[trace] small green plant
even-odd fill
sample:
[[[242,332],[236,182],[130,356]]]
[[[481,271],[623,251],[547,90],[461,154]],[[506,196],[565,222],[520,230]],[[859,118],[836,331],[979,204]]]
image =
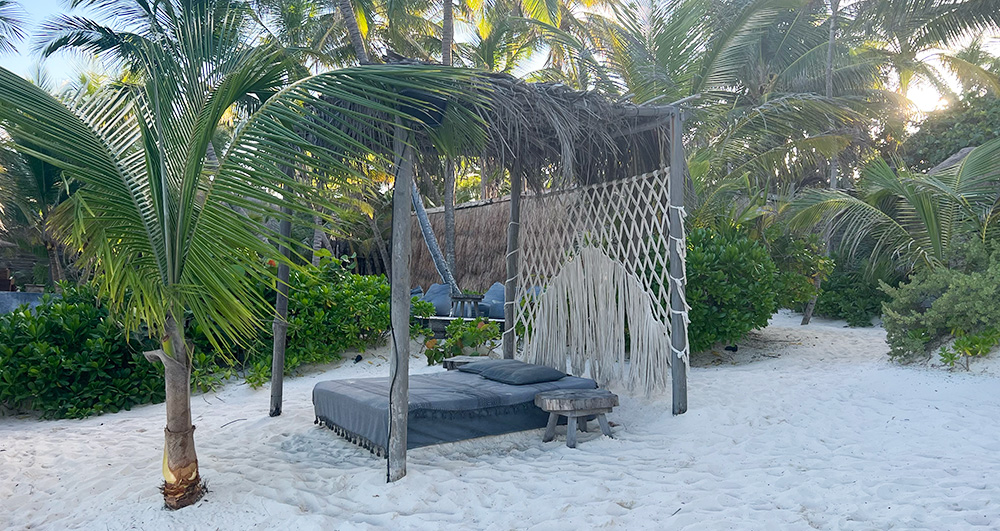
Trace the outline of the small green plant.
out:
[[[446,328],[446,340],[430,339],[425,344],[425,354],[429,365],[434,365],[450,357],[461,355],[479,355],[477,349],[500,338],[500,330],[497,323],[487,321],[484,317],[469,321],[461,320],[452,321]]]
[[[939,357],[941,361],[953,369],[960,361],[968,371],[970,367],[970,360],[975,357],[985,357],[996,346],[1000,343],[1000,329],[992,327],[975,334],[966,334],[960,330],[954,331],[953,334],[956,338],[951,348],[944,346],[939,350]]]

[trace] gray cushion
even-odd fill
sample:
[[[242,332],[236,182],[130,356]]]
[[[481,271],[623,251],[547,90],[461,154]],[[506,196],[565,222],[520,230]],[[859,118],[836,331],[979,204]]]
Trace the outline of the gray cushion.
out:
[[[485,370],[494,367],[510,366],[527,365],[524,363],[516,360],[508,359],[483,359],[485,360],[472,362],[458,367],[459,371],[475,374],[479,374]]]
[[[481,309],[481,314],[495,319],[504,319],[504,301],[505,297],[504,290],[504,285],[499,282],[495,282],[484,294],[483,300],[480,305]],[[489,311],[485,311],[481,308],[485,305],[489,307]]]
[[[432,284],[427,290],[423,298],[424,301],[430,302],[434,305],[436,315],[441,316],[448,316],[451,311],[451,302],[450,289],[447,285],[441,284]]]
[[[509,365],[493,366],[482,371],[480,375],[484,378],[511,385],[524,385],[555,381],[564,378],[567,374],[552,368],[538,365],[524,364],[518,365]]]

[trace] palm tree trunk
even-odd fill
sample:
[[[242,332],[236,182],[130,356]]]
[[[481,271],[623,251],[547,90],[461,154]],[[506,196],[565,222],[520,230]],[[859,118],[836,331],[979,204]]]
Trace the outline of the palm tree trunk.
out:
[[[182,323],[176,320],[174,310],[168,310],[161,350],[146,353],[147,359],[162,361],[164,369],[166,398],[165,402],[167,422],[165,429],[165,442],[163,468],[164,483],[161,489],[166,507],[170,509],[179,509],[197,502],[206,492],[200,477],[193,435],[195,428],[192,424],[190,389],[191,358],[184,336]]]
[[[831,0],[831,11],[825,80],[825,95],[829,100],[833,95],[833,66],[837,32],[837,22],[839,7],[839,0]],[[818,293],[821,287],[822,280],[818,275],[814,280],[814,286],[817,292],[809,301],[804,310],[801,326],[809,324],[818,299]],[[838,158],[834,156],[829,159],[829,185],[831,190],[837,190]],[[828,227],[824,234],[824,246],[826,254],[829,255],[831,235]]]
[[[451,272],[456,271],[455,245],[456,245],[455,224],[455,190],[456,182],[455,167],[451,160],[447,159],[445,163],[445,184],[444,211],[445,235],[445,254],[448,267]]]
[[[375,214],[374,211],[372,216],[368,218],[370,227],[373,233],[373,237],[387,277],[388,279],[391,274],[391,260],[388,254],[386,242],[385,241],[375,219]]]
[[[321,223],[323,223],[319,216],[314,216],[313,221],[315,225],[312,246],[312,255],[311,262],[314,267],[318,267],[320,262],[320,256],[318,252],[323,246],[324,236]]]
[[[353,7],[351,0],[337,0],[337,4],[340,10],[348,32],[348,36],[360,64],[365,64],[369,63],[369,59]]]
[[[46,236],[45,246],[47,251],[50,271],[50,277],[53,285],[57,285],[65,278],[62,266],[59,260],[57,244]]]
[[[411,188],[411,200],[421,229],[421,233],[433,261],[436,269],[443,282],[450,287],[453,294],[460,294],[461,290],[453,277],[439,246],[437,240],[430,223],[421,198],[414,182]],[[401,237],[408,237],[408,235],[401,235]]]
[[[452,0],[444,0],[443,7],[442,34],[442,64],[451,66],[453,62],[452,55],[452,51],[454,39],[454,5]]]

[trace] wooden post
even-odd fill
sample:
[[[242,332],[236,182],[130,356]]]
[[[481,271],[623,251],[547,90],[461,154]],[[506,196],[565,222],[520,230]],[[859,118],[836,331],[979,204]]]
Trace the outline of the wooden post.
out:
[[[670,154],[669,197],[671,208],[669,212],[669,247],[670,277],[683,279],[684,269],[681,256],[675,242],[686,242],[682,224],[681,209],[684,204],[685,182],[685,156],[683,146],[683,118],[678,106],[673,112],[670,122]],[[670,296],[671,316],[671,376],[673,405],[672,411],[675,416],[687,412],[687,397],[686,364],[679,354],[685,350],[687,343],[687,327],[681,314],[685,309],[685,302],[682,291],[671,284]]]
[[[522,175],[516,170],[511,173],[510,219],[508,227],[506,265],[505,297],[504,310],[504,330],[502,338],[504,359],[514,359],[516,336],[514,331],[515,319],[515,300],[518,283],[517,278],[518,274],[519,246],[520,211],[522,185]]]
[[[275,310],[276,314],[272,325],[273,337],[271,391],[269,416],[273,417],[280,416],[282,410],[283,376],[287,335],[287,316],[289,288],[288,284],[290,271],[287,263],[283,262],[278,265],[277,273]],[[291,235],[291,224],[290,217],[280,220],[279,233],[283,240],[287,240]],[[287,259],[291,254],[286,242],[282,240],[279,244],[280,253]],[[284,200],[288,201],[289,187],[283,185]],[[284,206],[281,210],[285,216],[291,216],[291,210]],[[286,172],[290,178],[294,174],[294,170],[290,169]]]
[[[396,130],[395,150],[397,157],[394,179],[391,254],[391,330],[392,354],[390,366],[389,418],[387,456],[387,481],[392,482],[400,479],[406,475],[407,424],[408,410],[408,383],[410,298],[410,260],[411,190],[413,174],[414,156],[407,131],[398,124]]]

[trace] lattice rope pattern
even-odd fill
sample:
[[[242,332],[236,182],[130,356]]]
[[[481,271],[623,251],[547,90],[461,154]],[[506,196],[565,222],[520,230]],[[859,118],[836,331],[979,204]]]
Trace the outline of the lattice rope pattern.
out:
[[[642,387],[648,393],[666,388],[671,353],[669,291],[675,289],[683,296],[684,278],[671,279],[668,266],[669,245],[676,245],[682,258],[685,252],[683,239],[671,240],[668,235],[669,212],[677,208],[682,225],[683,209],[669,205],[669,171],[662,170],[623,180],[602,183],[525,201],[522,215],[518,287],[515,328],[522,330],[523,356],[527,361],[565,369],[568,360],[572,373],[581,374],[589,363],[591,375],[599,384],[620,383],[631,389]],[[687,322],[687,308],[676,316]],[[687,345],[679,356],[687,363]],[[629,333],[629,347],[626,353],[626,325]]]

